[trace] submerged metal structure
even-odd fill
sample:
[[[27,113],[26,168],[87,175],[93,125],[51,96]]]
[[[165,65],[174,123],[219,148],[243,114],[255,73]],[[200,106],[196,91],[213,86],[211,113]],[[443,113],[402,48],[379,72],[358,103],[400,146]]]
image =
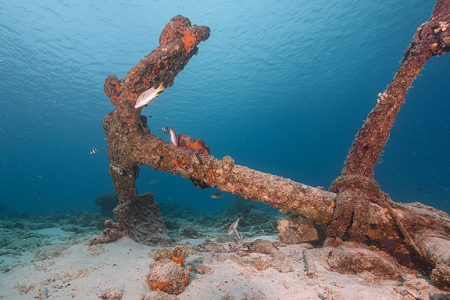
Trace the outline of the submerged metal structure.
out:
[[[329,191],[309,186],[287,179],[236,165],[231,157],[227,156],[221,160],[209,155],[209,151],[196,151],[205,147],[199,140],[190,143],[192,147],[176,147],[151,134],[144,116],[140,116],[141,109],[133,108],[138,96],[147,89],[162,85],[172,87],[174,78],[197,51],[197,44],[209,38],[210,30],[205,26],[192,26],[187,18],[180,16],[173,17],[160,34],[160,45],[129,71],[126,77],[120,80],[114,75],[109,75],[105,82],[105,91],[115,108],[104,117],[103,124],[107,137],[110,171],[119,200],[115,213],[126,234],[138,242],[153,245],[166,245],[170,242],[151,193],[138,195],[134,181],[139,177],[139,165],[148,165],[152,168],[177,174],[192,181],[198,187],[206,188],[210,186],[279,208],[282,213],[292,212],[308,217],[325,228],[329,237],[339,237],[346,233],[349,240],[359,242],[368,240],[388,252],[405,266],[432,270],[431,277],[436,284],[448,288],[450,283],[450,217],[445,213],[419,203],[411,204],[400,204],[392,202],[386,194],[382,192],[373,177],[373,169],[386,142],[407,90],[424,65],[432,56],[444,54],[450,50],[450,15],[449,10],[450,0],[439,0],[434,8],[431,19],[420,26],[405,53],[399,69],[385,91],[379,94],[376,105],[359,131],[350,151],[340,177],[334,181]]]

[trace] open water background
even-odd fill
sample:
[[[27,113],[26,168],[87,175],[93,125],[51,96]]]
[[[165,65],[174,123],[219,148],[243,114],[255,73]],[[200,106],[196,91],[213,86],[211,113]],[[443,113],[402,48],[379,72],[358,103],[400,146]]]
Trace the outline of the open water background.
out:
[[[0,1],[0,204],[6,205],[7,212],[72,210],[83,209],[98,212],[94,199],[102,193],[114,193],[108,165],[102,119],[113,108],[103,91],[104,79],[112,73],[123,79],[132,66],[158,46],[159,34],[172,17],[179,14],[189,18],[193,24],[210,26],[211,38],[199,45],[199,52],[176,78],[174,86],[166,90],[142,112],[153,116],[148,123],[152,133],[169,140],[160,128],[165,125],[205,141],[214,157],[232,156],[235,163],[311,185],[328,187],[340,172],[355,135],[376,102],[377,96],[390,82],[417,28],[431,16],[435,0],[402,0],[358,1],[347,0],[287,1],[85,1],[5,1]],[[421,202],[449,212],[450,189],[449,82],[450,54],[429,61],[406,96],[406,102],[401,109],[382,158],[383,162],[375,167],[375,178],[396,202]],[[215,189],[197,190],[190,181],[143,166],[137,184],[139,193],[152,192],[158,202],[172,202],[182,206],[190,205],[202,213],[216,213],[232,203],[232,194],[220,199],[209,198]],[[88,153],[93,146],[101,149],[94,156]],[[152,179],[162,180],[159,184],[148,185]]]

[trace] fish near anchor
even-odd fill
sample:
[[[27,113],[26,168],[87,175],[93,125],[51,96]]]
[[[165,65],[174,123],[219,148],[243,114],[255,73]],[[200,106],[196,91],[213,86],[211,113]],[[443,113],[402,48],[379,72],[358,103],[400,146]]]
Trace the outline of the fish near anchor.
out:
[[[135,105],[135,108],[138,108],[143,106],[147,104],[161,93],[165,88],[162,83],[161,83],[159,87],[157,88],[151,88],[143,92],[138,98]]]
[[[237,230],[237,228],[240,218],[237,218],[237,220],[231,224],[231,225],[228,231],[228,235],[230,235],[234,232],[239,240],[242,240],[243,238],[242,234]]]
[[[169,127],[170,129],[171,143],[176,147],[178,147],[178,144],[179,138],[175,131],[174,131],[172,127]]]

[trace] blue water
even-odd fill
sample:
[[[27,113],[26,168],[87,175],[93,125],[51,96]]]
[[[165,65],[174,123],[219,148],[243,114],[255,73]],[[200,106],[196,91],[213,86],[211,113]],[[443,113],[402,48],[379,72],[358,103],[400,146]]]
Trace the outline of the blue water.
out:
[[[86,209],[97,213],[95,198],[102,193],[114,193],[101,120],[113,108],[103,91],[104,80],[111,73],[123,79],[132,66],[158,46],[159,34],[172,17],[179,14],[189,18],[193,24],[210,26],[211,38],[199,45],[199,52],[176,78],[174,86],[167,89],[144,110],[142,114],[153,115],[148,124],[153,133],[168,140],[161,130],[163,124],[196,138],[202,138],[217,159],[229,154],[238,164],[314,186],[328,187],[340,172],[355,135],[376,102],[377,96],[390,82],[418,26],[429,19],[435,0],[383,1],[134,1],[130,4],[107,1],[22,1],[0,1],[0,138],[1,142],[0,203],[6,205],[8,212]],[[406,97],[406,103],[401,109],[385,150],[382,164],[375,167],[375,178],[394,200],[400,202],[418,201],[450,212],[449,97],[449,79],[450,55],[443,55],[428,62]],[[202,213],[216,212],[232,204],[232,194],[220,199],[209,198],[216,189],[196,190],[191,181],[143,166],[137,184],[139,193],[152,192],[158,202],[173,202],[181,206],[190,205]],[[93,146],[101,149],[94,156],[88,153]],[[149,185],[151,179],[159,179],[162,183]]]

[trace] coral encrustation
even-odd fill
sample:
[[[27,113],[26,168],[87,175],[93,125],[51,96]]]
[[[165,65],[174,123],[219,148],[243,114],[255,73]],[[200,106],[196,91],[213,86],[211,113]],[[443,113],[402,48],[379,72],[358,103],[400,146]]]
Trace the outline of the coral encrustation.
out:
[[[197,139],[196,141],[191,137],[186,134],[182,133],[179,136],[179,147],[186,149],[191,150],[199,154],[209,155],[210,154],[210,150],[208,146],[206,145],[202,139]]]

